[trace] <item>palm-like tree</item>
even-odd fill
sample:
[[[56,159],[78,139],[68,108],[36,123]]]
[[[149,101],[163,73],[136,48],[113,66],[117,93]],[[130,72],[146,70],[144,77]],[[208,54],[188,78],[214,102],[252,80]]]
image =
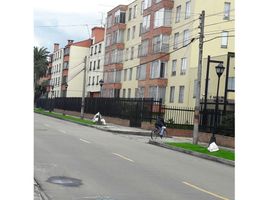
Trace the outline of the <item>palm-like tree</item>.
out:
[[[46,74],[47,67],[48,63],[47,56],[48,58],[48,53],[47,48],[41,47],[42,48],[34,47],[34,83],[36,87],[36,82],[43,76]]]
[[[34,98],[35,100],[41,96],[44,91],[45,86],[39,85],[38,86],[37,82],[40,78],[46,75],[47,68],[48,64],[48,62],[47,58],[49,53],[47,50],[47,48],[41,47],[42,48],[34,47],[34,92],[35,90]]]

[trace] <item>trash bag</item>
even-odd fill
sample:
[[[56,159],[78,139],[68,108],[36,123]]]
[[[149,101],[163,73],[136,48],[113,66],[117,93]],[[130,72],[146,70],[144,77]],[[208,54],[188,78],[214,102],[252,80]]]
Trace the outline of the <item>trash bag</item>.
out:
[[[219,149],[216,143],[214,142],[212,142],[207,149],[211,152],[215,152],[219,150]]]

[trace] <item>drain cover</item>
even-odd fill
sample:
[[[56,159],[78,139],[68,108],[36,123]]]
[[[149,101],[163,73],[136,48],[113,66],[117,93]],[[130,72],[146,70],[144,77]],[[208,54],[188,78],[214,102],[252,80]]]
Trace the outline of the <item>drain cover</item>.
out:
[[[48,178],[47,182],[55,184],[64,185],[62,186],[76,187],[80,186],[82,183],[83,182],[79,179],[72,178],[68,177],[60,176],[55,176]]]

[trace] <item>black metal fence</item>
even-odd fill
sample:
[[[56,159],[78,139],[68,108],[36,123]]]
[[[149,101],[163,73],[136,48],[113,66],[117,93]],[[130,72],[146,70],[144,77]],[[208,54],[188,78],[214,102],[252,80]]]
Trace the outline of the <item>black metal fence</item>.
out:
[[[130,119],[130,126],[135,127],[140,127],[142,121],[150,121],[153,119],[153,115],[155,107],[154,105],[155,101],[151,98],[85,98],[85,106],[84,113],[96,114],[98,112],[105,116],[116,117],[123,119]],[[74,97],[67,97],[69,98],[62,97],[59,98],[47,99],[39,99],[36,104],[36,106],[49,110],[52,108],[56,108],[65,110],[81,112],[81,104],[82,98]],[[160,106],[161,109],[161,103]]]
[[[157,116],[162,115],[167,123],[167,127],[185,129],[193,129],[194,112],[194,108],[183,108],[179,107],[162,105],[162,101],[156,101],[152,98],[85,98],[85,113],[95,114],[98,112],[105,116],[115,117],[130,120],[130,126],[135,127],[140,127],[142,121],[147,121],[151,122],[157,118]],[[36,104],[39,107],[49,110],[53,108],[81,112],[81,104],[82,98],[72,97],[65,98],[61,97],[62,98],[46,99],[39,99]],[[217,132],[218,134],[230,136],[234,137],[235,133],[235,127],[234,105],[228,105],[229,110],[223,111],[220,104],[219,108],[217,120],[218,127]],[[212,104],[205,110],[201,105],[199,131],[212,132],[215,126],[215,110]]]

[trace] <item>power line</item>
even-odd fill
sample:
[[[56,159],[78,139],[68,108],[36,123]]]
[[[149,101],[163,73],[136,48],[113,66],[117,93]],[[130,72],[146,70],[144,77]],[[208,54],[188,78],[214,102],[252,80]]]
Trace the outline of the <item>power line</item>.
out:
[[[214,40],[218,38],[222,38],[226,37],[227,38],[231,37],[235,37],[235,35],[231,35],[227,36],[217,36],[208,40],[205,40],[204,43],[207,42]]]

